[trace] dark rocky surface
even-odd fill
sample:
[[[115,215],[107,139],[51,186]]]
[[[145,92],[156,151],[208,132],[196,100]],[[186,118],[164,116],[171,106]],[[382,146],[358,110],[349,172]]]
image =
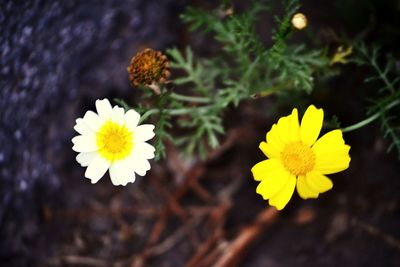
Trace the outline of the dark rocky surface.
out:
[[[39,235],[39,221],[43,219],[41,210],[44,203],[54,201],[54,193],[68,185],[65,179],[65,169],[70,166],[74,156],[70,151],[74,118],[81,116],[84,111],[83,103],[93,104],[93,100],[98,98],[122,96],[130,90],[125,69],[131,57],[137,50],[148,46],[161,49],[176,43],[179,26],[177,15],[181,10],[184,1],[167,0],[163,1],[154,0],[68,1],[35,0],[25,1],[3,0],[0,4],[0,23],[1,27],[0,44],[0,188],[0,263],[9,266],[25,266],[36,257],[34,247]]]

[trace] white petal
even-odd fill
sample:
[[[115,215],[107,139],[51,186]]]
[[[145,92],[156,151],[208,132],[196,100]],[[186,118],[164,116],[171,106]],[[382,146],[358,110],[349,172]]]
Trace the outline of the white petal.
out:
[[[134,158],[134,159],[131,163],[134,170],[137,174],[141,176],[145,176],[147,171],[150,170],[151,167],[149,161],[143,158]]]
[[[80,135],[73,138],[72,141],[74,145],[72,148],[74,151],[79,152],[90,152],[97,151],[98,149],[96,143],[96,139],[94,135]]]
[[[109,169],[110,175],[111,180],[114,185],[122,185],[124,186],[128,184],[126,183],[132,183],[134,182],[136,177],[132,167],[131,164],[124,161],[117,161],[112,164]]]
[[[93,131],[87,126],[82,118],[78,118],[74,127],[75,131],[82,135],[89,134],[93,133]]]
[[[117,169],[117,168],[115,164],[115,163],[110,166],[109,171],[110,178],[112,182],[112,184],[116,186],[121,184],[118,177],[119,177]]]
[[[136,110],[131,109],[127,111],[125,115],[125,125],[129,130],[134,131],[139,122],[140,118],[140,114],[135,111]]]
[[[115,122],[121,125],[124,123],[124,109],[118,106],[114,106],[114,108],[112,110],[112,114],[111,119]]]
[[[76,157],[77,162],[83,167],[87,167],[93,160],[97,154],[97,152],[87,152],[89,153],[82,152],[84,153],[79,153]]]
[[[146,159],[150,159],[154,158],[155,154],[154,155],[155,149],[152,145],[144,142],[135,142],[133,150],[135,150],[131,153],[135,154],[135,157],[142,157]]]
[[[110,162],[108,161],[100,155],[98,154],[92,161],[87,168],[85,173],[85,177],[91,179],[92,184],[97,183],[102,177],[106,172],[110,166]]]
[[[96,100],[96,104],[95,102],[97,112],[99,115],[103,120],[107,120],[111,117],[112,113],[112,107],[108,99],[105,99],[101,100]]]
[[[87,111],[85,114],[83,119],[86,124],[89,128],[95,132],[96,132],[99,130],[103,123],[102,119],[95,113],[92,111]]]
[[[155,127],[153,126],[155,125],[147,124],[142,124],[144,125],[139,125],[134,131],[134,140],[136,140],[140,142],[143,142],[149,140],[154,137],[155,133],[153,131]]]

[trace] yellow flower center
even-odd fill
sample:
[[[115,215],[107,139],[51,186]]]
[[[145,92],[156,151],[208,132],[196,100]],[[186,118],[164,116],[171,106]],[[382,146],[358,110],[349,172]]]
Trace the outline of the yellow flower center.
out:
[[[118,124],[110,120],[105,123],[96,134],[96,143],[99,150],[100,155],[109,161],[120,160],[124,159],[131,153],[133,146],[133,137],[132,133],[128,128],[123,125]]]
[[[288,171],[292,174],[297,176],[306,174],[312,170],[315,164],[315,155],[309,146],[306,145],[299,141],[300,142],[293,142],[286,145],[281,154],[283,164]]]

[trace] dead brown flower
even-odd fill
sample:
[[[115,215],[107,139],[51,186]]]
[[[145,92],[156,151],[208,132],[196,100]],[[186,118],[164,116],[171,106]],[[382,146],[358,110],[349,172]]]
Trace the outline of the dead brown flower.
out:
[[[133,86],[138,86],[140,85],[152,87],[157,86],[157,84],[164,83],[166,82],[170,74],[169,67],[169,63],[167,57],[159,51],[157,51],[147,48],[146,49],[136,54],[131,60],[130,65],[127,69],[129,76],[130,81]]]

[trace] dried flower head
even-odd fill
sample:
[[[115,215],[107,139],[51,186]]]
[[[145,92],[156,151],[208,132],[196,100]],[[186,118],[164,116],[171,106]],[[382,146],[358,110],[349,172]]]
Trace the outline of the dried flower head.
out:
[[[293,17],[291,21],[294,28],[300,30],[304,29],[307,25],[307,18],[304,14],[300,13],[296,13]]]
[[[167,57],[160,52],[151,49],[147,48],[141,52],[137,53],[131,60],[130,66],[127,69],[131,83],[135,86],[141,85],[148,86],[154,85],[158,83],[165,83],[170,74],[169,69],[169,65]]]

